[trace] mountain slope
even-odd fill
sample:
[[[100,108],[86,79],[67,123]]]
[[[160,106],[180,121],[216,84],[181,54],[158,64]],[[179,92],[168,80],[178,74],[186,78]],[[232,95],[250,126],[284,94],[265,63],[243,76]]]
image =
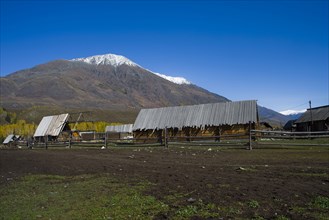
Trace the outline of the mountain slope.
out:
[[[119,59],[115,60],[116,63],[98,60],[93,63],[92,59],[88,59],[91,63],[86,62],[80,59],[71,61],[63,60],[59,60],[36,66],[30,69],[19,71],[1,79],[1,91],[1,105],[6,108],[10,109],[15,108],[24,108],[34,106],[54,106],[66,108],[114,109],[156,107],[165,106],[183,105],[227,101],[228,99],[210,92],[195,85],[189,84],[177,84],[163,78],[151,72],[128,60]]]
[[[57,114],[64,111],[69,112],[92,111],[96,117],[92,120],[102,120],[131,123],[141,108],[198,104],[230,101],[226,98],[210,92],[193,84],[181,77],[173,77],[153,72],[143,68],[139,65],[123,56],[111,54],[107,54],[69,60],[57,60],[13,73],[5,77],[0,78],[0,92],[1,107],[17,112],[21,118],[37,122],[44,114]],[[288,120],[286,116],[264,107],[259,107],[260,121],[266,121],[276,125],[282,125]]]
[[[289,122],[290,118],[287,116],[270,109],[266,108],[267,107],[258,106],[258,110],[260,118],[260,121],[268,122],[272,125],[274,126],[283,127],[288,120]]]

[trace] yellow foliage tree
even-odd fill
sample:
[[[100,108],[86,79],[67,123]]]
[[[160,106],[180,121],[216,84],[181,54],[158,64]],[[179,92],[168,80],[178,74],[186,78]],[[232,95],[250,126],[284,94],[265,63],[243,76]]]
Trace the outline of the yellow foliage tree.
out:
[[[17,122],[13,124],[0,125],[0,141],[2,142],[9,134],[13,134],[20,135],[26,138],[29,137],[33,136],[37,126],[34,123],[30,124],[25,122],[27,121],[23,120],[17,120]],[[110,123],[102,121],[98,122],[82,122],[78,123],[76,129],[80,131],[88,131],[105,132],[105,127],[109,125],[120,125],[120,123]],[[74,123],[70,123],[69,125],[72,130],[75,124]]]
[[[0,125],[0,138],[1,142],[10,134],[20,135],[26,138],[32,136],[34,133],[36,129],[36,125],[34,123],[32,124],[26,123],[26,121],[24,120],[19,120],[14,124],[12,124]]]

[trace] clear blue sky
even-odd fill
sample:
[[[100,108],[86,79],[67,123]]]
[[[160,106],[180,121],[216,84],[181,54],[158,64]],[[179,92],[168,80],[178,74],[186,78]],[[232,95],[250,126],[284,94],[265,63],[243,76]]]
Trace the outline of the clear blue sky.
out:
[[[233,1],[198,0],[164,1],[106,1],[70,0],[66,1],[44,0],[1,0],[1,76],[56,59],[69,59],[109,53],[123,55],[142,66],[153,71],[172,76],[181,76],[210,91],[224,96],[234,101],[241,100],[256,99],[260,105],[279,111],[290,109],[302,109],[308,107],[308,101],[312,100],[312,106],[328,105],[328,88],[328,0],[319,0]]]

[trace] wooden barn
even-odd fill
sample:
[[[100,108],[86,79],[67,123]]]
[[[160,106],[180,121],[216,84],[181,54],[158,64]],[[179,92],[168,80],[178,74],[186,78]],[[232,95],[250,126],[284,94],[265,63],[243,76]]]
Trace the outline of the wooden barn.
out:
[[[218,137],[222,135],[228,135],[245,133],[249,131],[249,124],[253,130],[258,126],[259,122],[257,103],[254,99],[249,101],[243,101],[203,104],[199,105],[183,106],[167,107],[163,108],[143,109],[139,112],[133,127],[134,138],[157,138],[161,140],[164,134],[165,127],[166,128],[168,137],[185,138],[189,140],[194,137]]]
[[[69,132],[63,135],[63,131],[68,130],[69,130],[68,123],[69,114],[60,114],[62,115],[57,115],[47,116],[43,117],[38,126],[34,134],[34,139],[37,141],[44,141],[42,142],[48,141],[52,141],[62,139],[68,139],[69,135]]]
[[[295,122],[297,131],[328,131],[329,129],[329,105],[325,105],[327,106],[323,106],[309,109]]]

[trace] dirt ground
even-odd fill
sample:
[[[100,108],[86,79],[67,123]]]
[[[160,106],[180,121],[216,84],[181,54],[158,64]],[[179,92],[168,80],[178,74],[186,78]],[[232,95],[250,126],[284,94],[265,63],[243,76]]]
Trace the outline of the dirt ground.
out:
[[[329,197],[329,150],[325,148],[281,149],[256,149],[251,151],[240,149],[203,148],[188,148],[176,147],[167,149],[159,148],[134,148],[90,149],[64,149],[0,150],[0,186],[2,187],[22,176],[30,174],[72,175],[107,173],[119,179],[132,182],[145,180],[153,183],[153,187],[147,193],[152,195],[161,200],[172,194],[181,195],[174,203],[168,205],[177,206],[185,205],[195,201],[201,201],[205,204],[214,204],[220,207],[231,207],[232,211],[228,219],[237,217],[250,218],[254,217],[255,213],[267,219],[274,219],[278,216],[284,216],[291,219],[308,219],[312,216],[296,210],[296,206],[307,208],[314,198],[318,196]],[[254,207],[250,206],[250,201],[257,201],[258,205]],[[157,217],[161,219],[169,218],[166,213]]]

